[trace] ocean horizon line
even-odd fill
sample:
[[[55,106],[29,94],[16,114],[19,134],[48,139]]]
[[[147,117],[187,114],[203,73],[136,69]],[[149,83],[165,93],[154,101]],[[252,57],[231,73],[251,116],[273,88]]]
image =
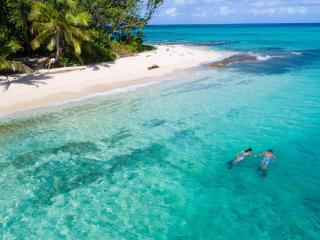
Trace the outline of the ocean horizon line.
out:
[[[295,26],[299,25],[303,26],[308,25],[320,25],[320,22],[308,22],[304,23],[300,22],[293,23],[283,23],[279,22],[281,23],[183,23],[163,24],[150,24],[146,25],[146,27],[159,26],[166,26],[164,27],[171,26],[242,26],[251,26],[249,25],[255,26],[259,25],[264,26],[286,26],[290,25]]]

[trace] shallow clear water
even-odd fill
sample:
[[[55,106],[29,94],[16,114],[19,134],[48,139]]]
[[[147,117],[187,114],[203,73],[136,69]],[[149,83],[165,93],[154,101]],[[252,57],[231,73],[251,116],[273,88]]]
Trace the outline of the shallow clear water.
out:
[[[270,58],[255,62],[234,64],[224,69],[216,70],[204,66],[167,77],[166,81],[134,91],[111,96],[99,97],[77,103],[41,110],[12,119],[2,119],[0,128],[0,238],[9,239],[220,239],[319,239],[320,219],[319,190],[320,174],[320,45],[297,45],[297,49],[287,47],[279,40],[279,46],[254,48],[256,53]],[[277,161],[271,165],[266,178],[262,178],[256,171],[260,159],[251,158],[228,171],[225,165],[235,154],[248,146],[253,147],[256,154],[272,147],[277,155]],[[227,34],[223,40],[240,41]],[[230,49],[232,44],[219,47],[219,49]],[[317,27],[314,37],[318,36],[320,27]],[[185,42],[192,41],[186,37]]]

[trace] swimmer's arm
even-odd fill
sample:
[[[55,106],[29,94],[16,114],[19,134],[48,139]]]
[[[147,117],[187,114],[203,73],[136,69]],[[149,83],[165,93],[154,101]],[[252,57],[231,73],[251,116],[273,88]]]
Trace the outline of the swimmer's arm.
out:
[[[243,153],[243,151],[240,152],[235,156],[240,157]]]
[[[264,156],[265,152],[262,153],[258,155],[254,155],[255,157],[259,157]]]

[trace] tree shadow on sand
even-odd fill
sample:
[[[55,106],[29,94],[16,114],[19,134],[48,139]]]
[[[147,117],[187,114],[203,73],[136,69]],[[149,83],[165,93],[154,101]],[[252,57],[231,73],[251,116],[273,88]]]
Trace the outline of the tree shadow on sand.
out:
[[[109,63],[102,63],[89,65],[85,68],[92,69],[93,71],[97,71],[101,70],[101,67],[106,67],[108,68],[112,66],[110,65],[114,63],[110,62],[107,62]]]
[[[52,79],[52,75],[64,73],[72,71],[82,71],[86,69],[92,69],[93,71],[97,71],[101,70],[101,67],[109,67],[111,66],[109,65],[113,63],[108,62],[108,63],[95,64],[86,66],[80,68],[58,69],[54,71],[49,70],[41,73],[37,72],[30,74],[22,76],[17,76],[13,77],[7,76],[0,76],[0,87],[2,88],[2,92],[4,92],[8,91],[12,83],[13,84],[19,84],[30,85],[39,88],[41,84],[42,85],[46,85],[47,83],[42,80],[45,80]]]
[[[48,76],[47,74],[30,74],[28,75],[27,75],[19,77],[9,78],[7,76],[7,79],[0,82],[0,87],[1,85],[2,89],[3,92],[8,91],[12,83],[13,84],[21,84],[34,86],[38,88],[40,85],[44,85],[48,83],[46,83],[41,80],[46,80],[52,78],[52,76]]]

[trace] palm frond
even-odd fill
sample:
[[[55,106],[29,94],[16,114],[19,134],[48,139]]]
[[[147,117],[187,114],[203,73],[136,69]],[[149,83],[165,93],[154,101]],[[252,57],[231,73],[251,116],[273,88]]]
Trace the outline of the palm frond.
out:
[[[22,49],[22,46],[17,42],[13,40],[12,40],[8,42],[2,42],[0,48],[0,56],[5,58],[12,54],[13,54]]]
[[[72,41],[72,42],[75,52],[76,55],[81,55],[81,48],[80,43],[77,39],[73,38]]]
[[[49,51],[53,51],[56,44],[56,39],[53,37],[52,37],[49,42],[47,46],[47,48]]]
[[[74,0],[57,0],[58,5],[59,4],[66,5],[70,7],[76,7],[78,4],[78,2]]]
[[[86,30],[79,28],[71,26],[70,25],[67,29],[67,31],[71,34],[75,36],[83,41],[89,41],[97,37],[97,32],[96,32],[93,30]]]
[[[56,47],[57,42],[64,43],[73,49],[75,56],[81,56],[81,46],[83,42],[89,42],[98,35],[95,31],[87,30],[91,17],[89,13],[85,12],[78,12],[76,8],[77,1],[73,0],[53,0],[55,1],[35,2],[32,7],[31,11],[29,15],[29,19],[32,23],[32,29],[36,36],[31,42],[32,49],[38,49],[41,45],[46,44],[46,46],[49,51],[53,51]],[[59,54],[57,50],[57,58],[59,58]]]
[[[34,4],[33,4],[30,12],[28,17],[31,22],[35,21],[40,22],[49,22],[51,19],[52,11],[54,11],[54,10],[49,4],[38,2],[34,2]]]
[[[65,16],[66,17],[66,21],[76,26],[81,26],[85,27],[88,26],[91,18],[90,14],[86,12],[82,12],[77,14],[75,14],[71,11],[68,11]]]
[[[2,57],[0,57],[0,72],[8,73],[9,72],[29,73],[33,72],[31,71],[33,70],[24,64],[19,62],[14,61],[10,61],[5,59]]]
[[[54,34],[52,31],[44,31],[40,33],[31,41],[31,44],[30,42],[32,48],[35,49],[39,48],[44,42],[46,42],[47,39]]]
[[[53,21],[47,22],[36,22],[36,21],[32,23],[32,27],[33,33],[38,33],[43,31],[47,31],[49,30],[54,31],[54,23]]]

